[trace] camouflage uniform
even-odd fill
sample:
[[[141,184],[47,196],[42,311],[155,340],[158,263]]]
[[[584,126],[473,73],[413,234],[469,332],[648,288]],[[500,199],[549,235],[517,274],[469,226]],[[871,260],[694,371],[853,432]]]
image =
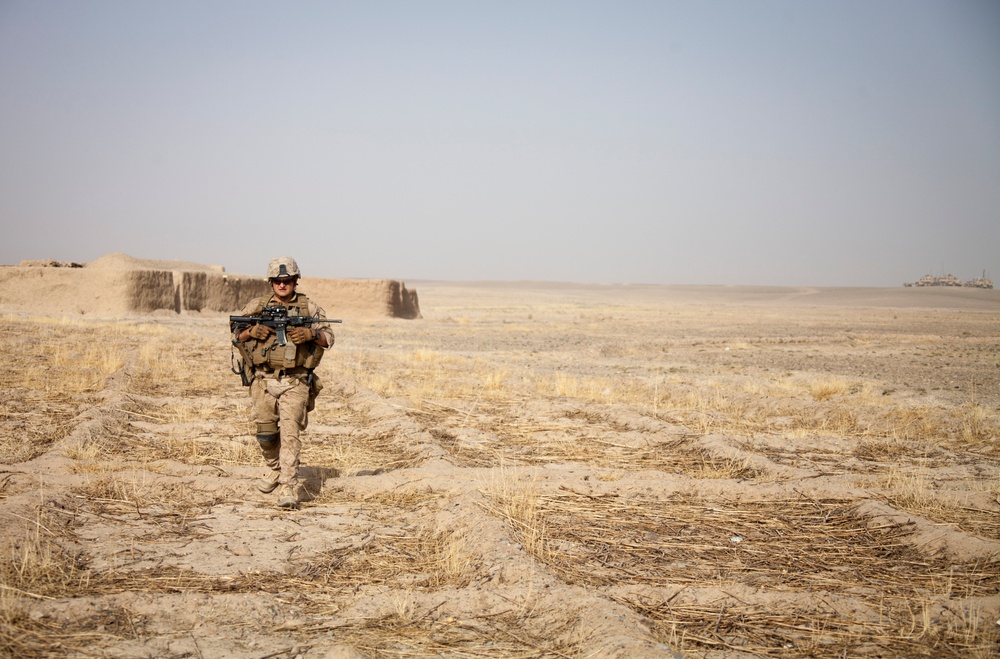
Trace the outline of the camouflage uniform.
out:
[[[319,379],[308,366],[317,364],[325,348],[311,342],[294,346],[295,358],[280,368],[273,363],[255,363],[253,377],[249,390],[254,418],[257,425],[257,438],[264,460],[272,473],[257,483],[260,490],[268,492],[280,486],[279,496],[285,497],[285,503],[279,502],[282,507],[295,507],[298,499],[301,434],[308,426],[308,413],[314,408],[315,400],[322,387]],[[289,309],[289,315],[305,315],[325,319],[326,315],[323,309],[303,294],[296,292],[289,300],[282,302],[273,294],[250,300],[238,314],[244,316],[257,316],[265,306],[282,305]],[[244,343],[248,353],[265,354],[276,349],[276,337],[272,336],[265,340],[250,339]],[[311,326],[313,332],[324,335],[328,347],[333,345],[335,338],[328,322]],[[318,352],[315,357],[303,361],[303,351]],[[233,333],[235,343],[244,328],[236,328]],[[292,271],[297,277],[298,271],[296,265]],[[294,497],[294,502],[288,501],[288,497]],[[269,279],[273,276],[269,268]]]

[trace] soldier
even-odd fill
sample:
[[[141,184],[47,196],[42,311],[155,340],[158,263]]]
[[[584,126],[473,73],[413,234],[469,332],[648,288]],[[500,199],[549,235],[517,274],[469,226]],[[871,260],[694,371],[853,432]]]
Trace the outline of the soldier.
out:
[[[309,327],[297,326],[287,328],[288,345],[279,346],[275,329],[263,324],[236,326],[233,331],[234,344],[241,344],[241,352],[247,356],[252,372],[250,390],[258,442],[269,471],[268,475],[255,482],[259,490],[267,494],[278,488],[277,506],[281,508],[298,508],[300,484],[298,478],[301,443],[299,434],[307,428],[309,414],[322,387],[313,371],[320,361],[326,349],[333,345],[335,338],[328,323],[320,322]],[[289,257],[278,257],[270,261],[267,274],[273,293],[250,301],[242,309],[240,316],[259,316],[265,307],[279,305],[286,307],[289,316],[309,316],[325,320],[325,311],[303,293],[296,292],[300,272],[295,260]]]

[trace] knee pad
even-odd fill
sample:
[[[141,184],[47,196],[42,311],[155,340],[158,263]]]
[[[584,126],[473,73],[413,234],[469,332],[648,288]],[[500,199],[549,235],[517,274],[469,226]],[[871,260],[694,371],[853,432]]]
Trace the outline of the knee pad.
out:
[[[268,423],[257,423],[257,433],[256,438],[262,449],[272,449],[277,447],[280,443],[280,437],[278,425],[273,421]]]

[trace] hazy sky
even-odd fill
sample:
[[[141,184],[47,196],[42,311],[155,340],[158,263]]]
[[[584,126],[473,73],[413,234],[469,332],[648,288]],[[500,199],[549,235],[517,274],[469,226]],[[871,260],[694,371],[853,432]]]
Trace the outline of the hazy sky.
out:
[[[269,257],[292,254],[308,276],[369,278],[849,286],[898,286],[928,273],[1000,277],[1000,3],[996,0],[529,1],[505,0],[304,2],[0,0],[0,264],[43,258],[87,262],[112,252],[223,265],[228,271],[263,275]]]

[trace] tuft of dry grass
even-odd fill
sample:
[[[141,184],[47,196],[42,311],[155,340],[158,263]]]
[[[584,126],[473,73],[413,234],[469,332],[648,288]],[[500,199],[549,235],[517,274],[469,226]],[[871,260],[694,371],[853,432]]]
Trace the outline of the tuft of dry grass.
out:
[[[907,511],[943,525],[953,525],[971,535],[1000,540],[1000,521],[995,510],[985,510],[959,500],[942,498],[928,469],[924,467],[905,469],[896,467],[870,479],[870,484],[882,490],[887,503],[897,509]],[[970,483],[967,489],[969,493],[979,490],[989,491],[997,485],[994,477],[982,481]]]
[[[505,522],[514,532],[525,549],[534,555],[545,555],[546,533],[545,522],[539,513],[539,495],[536,483],[529,478],[524,478],[518,470],[501,465],[500,468],[492,471],[490,481],[484,482],[479,491],[484,497],[484,508]]]
[[[415,450],[408,438],[395,431],[381,426],[371,427],[362,414],[339,422],[355,428],[348,434],[333,434],[320,427],[309,426],[309,441],[304,442],[302,450],[303,464],[314,464],[332,468],[342,475],[351,476],[361,473],[373,473],[415,465],[422,461],[419,452]],[[318,405],[317,422],[330,420]]]
[[[213,341],[197,337],[190,337],[186,341],[184,350],[178,350],[164,340],[147,340],[137,350],[129,384],[130,391],[148,396],[180,396],[192,398],[209,397],[230,390],[236,376],[229,372],[228,349]]]
[[[129,472],[123,472],[118,466],[103,474],[90,478],[86,484],[77,490],[79,494],[96,503],[124,505],[133,509],[148,507],[160,497],[157,489],[152,486],[150,477],[147,471]]]
[[[470,584],[482,568],[482,562],[465,530],[435,529],[422,525],[395,533],[378,533],[370,535],[361,546],[353,545],[330,549],[313,557],[296,571],[296,578],[310,583],[312,588],[352,589],[363,586],[384,586],[396,588],[403,593],[409,590],[430,591],[446,588],[464,588]],[[403,618],[402,612],[396,612]]]
[[[38,508],[33,519],[16,518],[8,522],[0,550],[0,592],[6,599],[7,605],[15,609],[6,616],[16,616],[16,598],[44,599],[69,596],[86,586],[89,576],[81,554],[69,551],[60,542],[63,538],[56,530],[58,526],[43,508]]]
[[[976,402],[970,402],[962,405],[958,412],[959,431],[958,436],[961,441],[969,446],[978,446],[989,442],[998,438],[998,430],[994,416]]]
[[[52,365],[60,374],[51,379],[50,385],[60,392],[73,393],[102,390],[105,378],[122,369],[125,364],[125,349],[121,344],[98,343],[100,344],[87,346],[81,351],[77,345],[71,347],[64,344],[56,345],[52,355]]]
[[[814,379],[810,384],[809,391],[813,399],[817,401],[824,401],[836,396],[846,394],[850,389],[849,383],[842,379],[836,378]]]
[[[516,659],[587,656],[588,650],[595,642],[594,633],[580,630],[580,613],[571,608],[541,611],[511,610],[480,615],[473,613],[461,618],[436,616],[434,606],[420,606],[405,595],[398,595],[397,600],[380,616],[366,621],[361,625],[337,627],[338,637],[362,651],[377,656],[398,655],[420,657],[454,656],[487,658],[501,656]]]
[[[0,592],[0,655],[7,657],[45,657],[92,656],[96,647],[109,641],[117,640],[118,636],[105,630],[131,626],[132,614],[119,606],[117,610],[104,610],[99,620],[78,621],[71,618],[55,621],[33,619],[24,600],[10,596],[5,592]]]

